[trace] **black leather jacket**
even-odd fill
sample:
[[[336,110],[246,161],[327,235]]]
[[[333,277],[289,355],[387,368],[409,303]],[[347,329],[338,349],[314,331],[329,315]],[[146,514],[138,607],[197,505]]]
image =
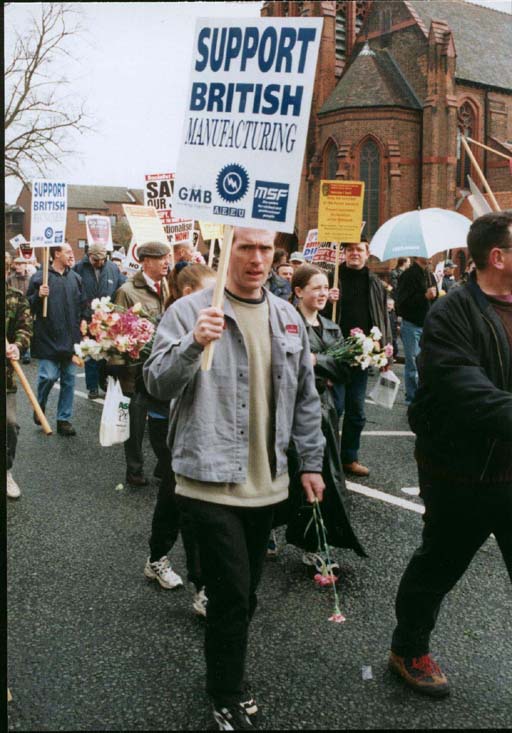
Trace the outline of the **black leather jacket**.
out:
[[[418,463],[433,475],[467,481],[512,481],[512,360],[510,347],[502,321],[479,287],[473,272],[467,284],[453,289],[433,306],[426,317],[418,360],[419,388],[409,411],[409,420],[412,430],[417,434],[416,451]]]

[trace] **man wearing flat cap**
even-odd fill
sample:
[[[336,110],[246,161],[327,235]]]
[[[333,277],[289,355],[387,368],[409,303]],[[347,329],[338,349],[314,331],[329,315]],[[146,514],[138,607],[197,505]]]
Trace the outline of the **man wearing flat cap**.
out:
[[[137,250],[137,256],[141,263],[141,269],[129,280],[120,287],[115,296],[115,303],[127,309],[139,302],[146,313],[156,319],[162,315],[169,293],[168,284],[166,279],[169,269],[170,249],[169,245],[155,241],[140,244]],[[144,475],[142,445],[146,421],[147,408],[143,395],[136,391],[136,382],[142,373],[142,365],[119,368],[119,379],[124,394],[130,397],[130,437],[124,444],[127,468],[126,481],[133,486],[146,486],[148,482]]]
[[[83,259],[72,268],[80,275],[87,300],[86,320],[90,320],[92,316],[91,303],[95,298],[108,297],[112,299],[116,291],[126,280],[125,275],[121,274],[116,265],[107,259],[107,251],[104,244],[94,243],[89,248]],[[100,396],[98,389],[100,377],[100,372],[104,367],[104,360],[98,361],[90,358],[85,361],[85,376],[89,399],[96,399]]]
[[[446,259],[444,265],[442,284],[442,289],[447,293],[457,282],[455,277],[455,273],[456,265],[451,259]]]

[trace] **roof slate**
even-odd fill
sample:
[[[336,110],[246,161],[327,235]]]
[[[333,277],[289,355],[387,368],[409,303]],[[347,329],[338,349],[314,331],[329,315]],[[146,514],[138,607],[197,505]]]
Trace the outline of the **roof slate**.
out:
[[[323,114],[345,108],[389,106],[416,109],[421,109],[421,104],[403,75],[397,63],[391,56],[387,49],[367,51],[369,47],[365,46],[351,64],[331,94],[320,109],[319,114]]]
[[[502,12],[460,0],[407,0],[407,3],[422,21],[428,33],[432,19],[445,21],[452,31],[457,54],[456,67],[456,79],[471,81],[512,91],[512,64],[511,59],[512,37],[512,14]]]

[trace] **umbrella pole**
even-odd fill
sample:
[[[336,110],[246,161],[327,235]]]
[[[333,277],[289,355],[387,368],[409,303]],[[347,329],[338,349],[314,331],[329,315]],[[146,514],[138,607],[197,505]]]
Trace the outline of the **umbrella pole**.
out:
[[[462,134],[461,141],[470,159],[477,172],[484,187],[487,191],[491,200],[491,203],[495,211],[501,211],[500,207],[485,177],[468,144],[464,136]]]
[[[336,243],[335,265],[333,285],[333,288],[338,288],[339,282],[339,266],[340,246],[340,242]],[[337,307],[337,301],[333,302],[332,315],[332,320],[336,323]]]

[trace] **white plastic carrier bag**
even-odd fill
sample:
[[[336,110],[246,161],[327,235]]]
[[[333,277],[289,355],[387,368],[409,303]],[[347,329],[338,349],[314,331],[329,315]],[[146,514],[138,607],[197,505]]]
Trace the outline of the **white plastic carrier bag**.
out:
[[[123,395],[119,381],[109,375],[107,383],[107,390],[101,418],[100,426],[99,439],[101,446],[106,447],[125,442],[130,436],[129,410],[130,398]]]
[[[389,409],[393,407],[399,389],[400,381],[398,377],[390,370],[379,373],[379,376],[376,383],[369,396],[374,402]]]

